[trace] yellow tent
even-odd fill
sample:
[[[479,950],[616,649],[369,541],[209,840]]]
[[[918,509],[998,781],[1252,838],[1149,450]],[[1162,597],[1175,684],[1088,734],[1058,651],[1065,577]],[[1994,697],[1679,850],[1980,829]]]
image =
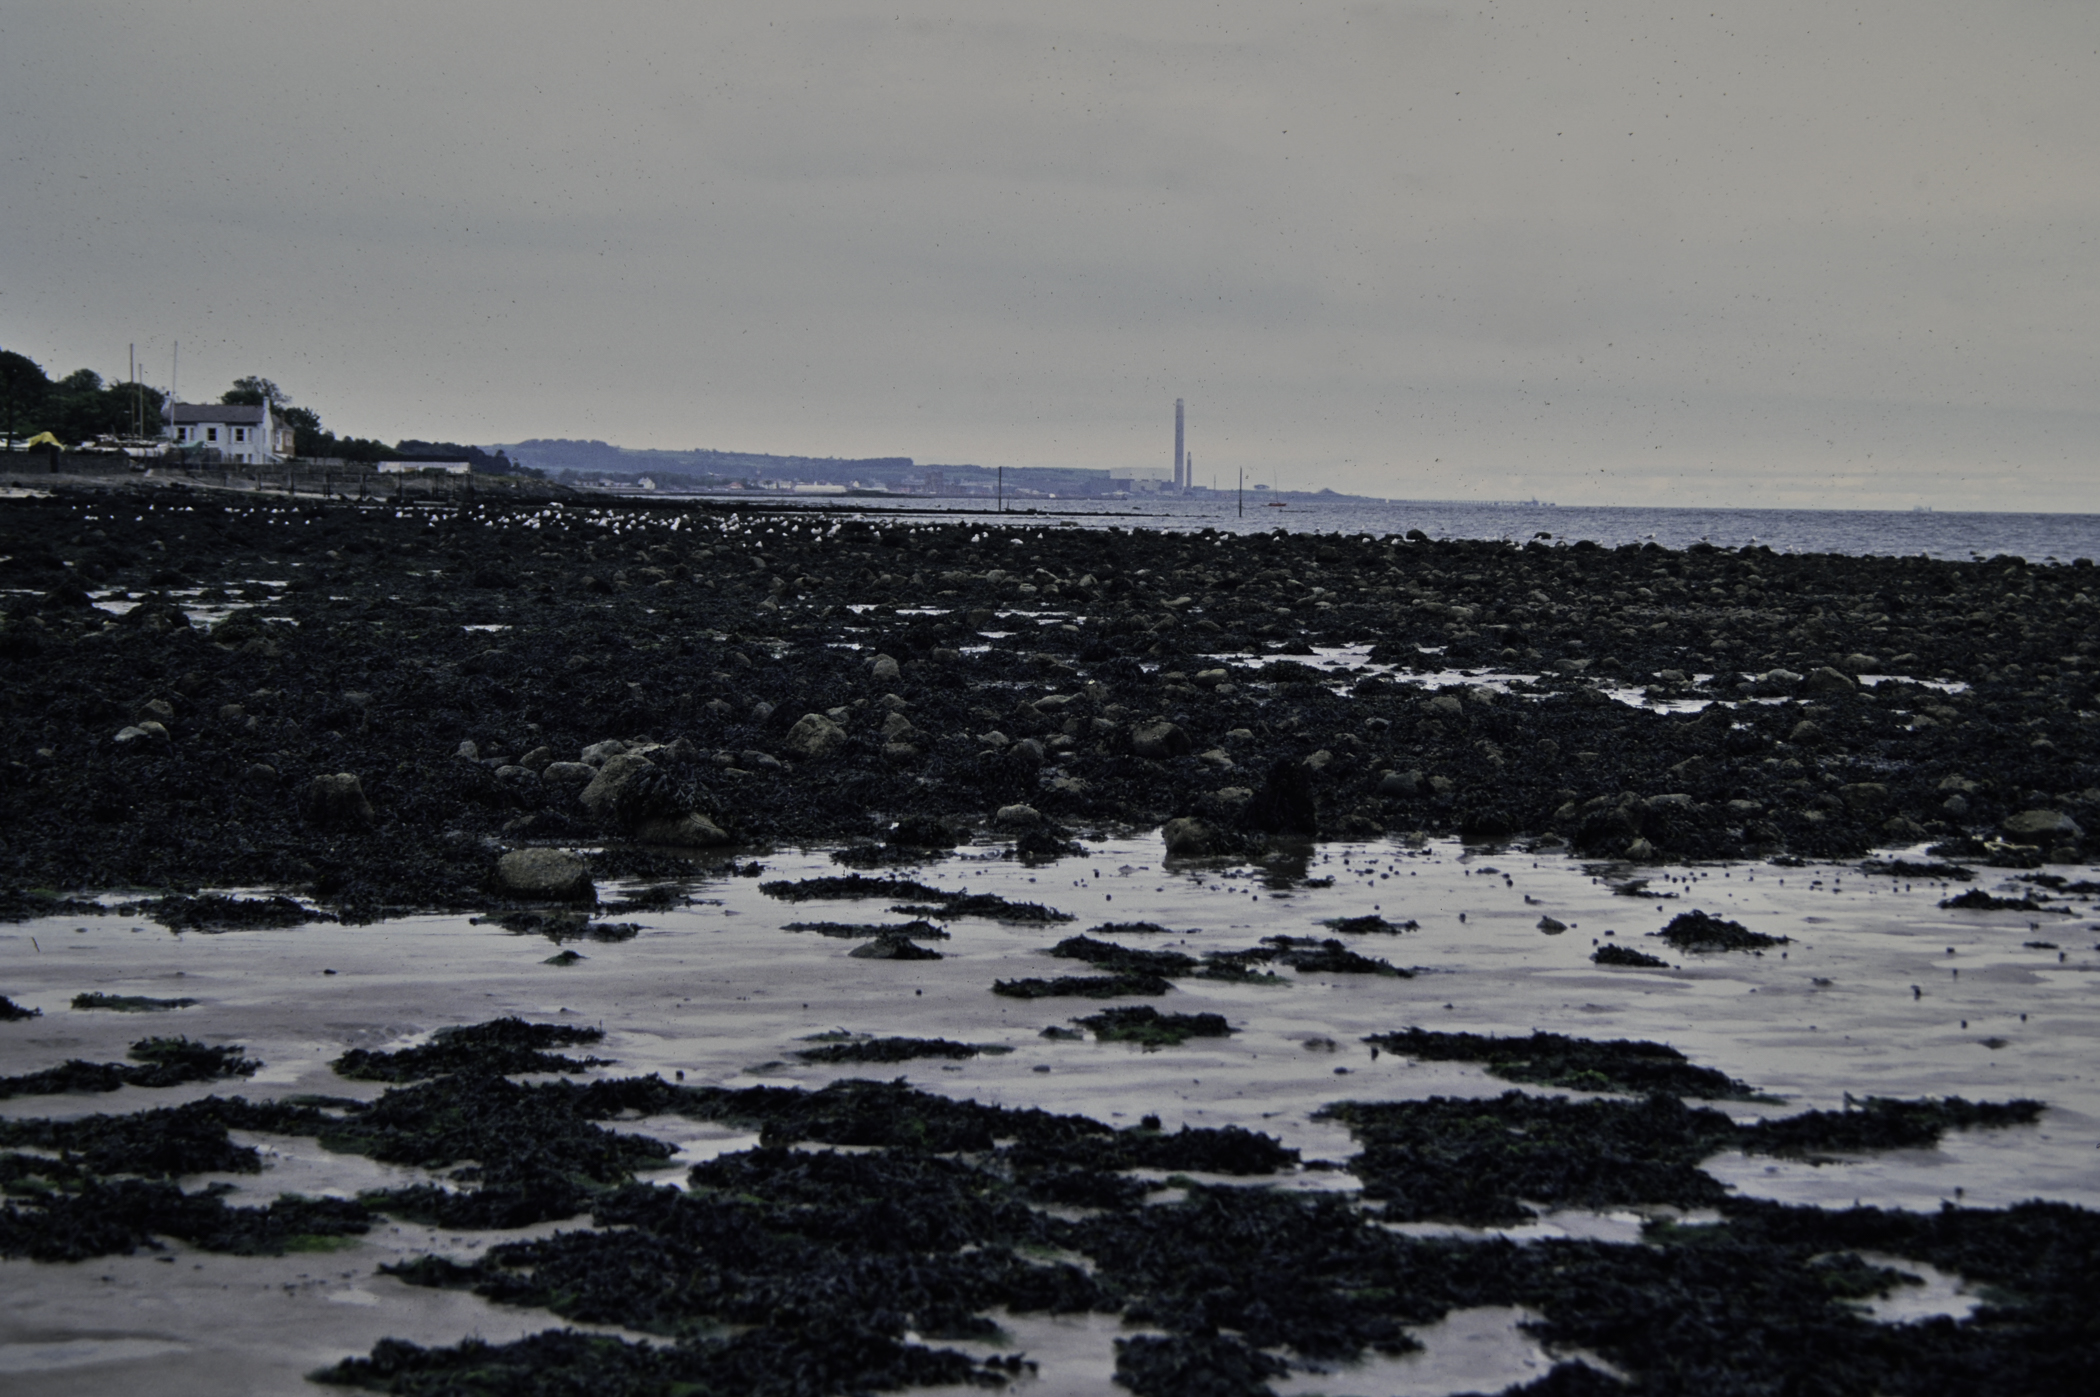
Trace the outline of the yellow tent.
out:
[[[63,443],[51,433],[46,431],[28,440],[25,446],[30,449],[46,445],[63,449]]]

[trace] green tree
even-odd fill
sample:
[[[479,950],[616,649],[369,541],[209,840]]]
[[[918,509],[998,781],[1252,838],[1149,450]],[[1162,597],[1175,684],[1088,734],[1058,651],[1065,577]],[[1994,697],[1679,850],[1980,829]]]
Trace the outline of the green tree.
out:
[[[290,406],[292,398],[267,377],[251,376],[238,377],[231,388],[221,396],[220,403],[228,405],[260,405],[271,403],[283,407]]]
[[[52,386],[40,419],[44,427],[68,443],[88,441],[100,436],[132,436],[143,411],[146,435],[157,434],[164,397],[156,390],[132,383],[107,383],[91,369],[78,369]]]
[[[0,351],[0,431],[8,441],[34,433],[28,430],[30,422],[43,408],[52,386],[42,368],[26,356],[10,351]]]

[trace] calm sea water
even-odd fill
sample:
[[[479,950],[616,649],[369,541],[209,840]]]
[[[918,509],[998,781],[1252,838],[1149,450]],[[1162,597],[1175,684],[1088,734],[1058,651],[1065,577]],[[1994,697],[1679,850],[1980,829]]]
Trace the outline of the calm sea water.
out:
[[[1395,534],[1418,528],[1432,538],[1591,540],[1606,546],[1652,541],[1675,550],[1702,541],[1733,548],[1759,543],[1776,551],[1965,559],[2012,555],[2037,563],[2100,557],[2100,514],[1589,507],[1425,501],[1333,501],[1293,496],[1284,507],[1269,507],[1250,496],[1242,513],[1232,500],[1168,499],[1123,502],[1037,501],[1011,507],[1001,522],[1054,520],[1080,526],[1252,532],[1281,528],[1295,532]],[[810,501],[812,506],[971,519],[999,517],[989,508],[958,500],[891,501],[830,498]]]

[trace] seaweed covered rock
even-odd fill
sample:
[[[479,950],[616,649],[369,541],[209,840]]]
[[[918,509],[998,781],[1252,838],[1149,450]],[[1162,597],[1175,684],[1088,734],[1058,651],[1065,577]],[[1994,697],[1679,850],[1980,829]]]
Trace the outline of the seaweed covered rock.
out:
[[[586,902],[595,901],[595,889],[587,863],[579,856],[564,850],[545,848],[512,850],[499,858],[496,869],[496,884],[502,892],[519,898]]]
[[[1674,917],[1657,935],[1678,949],[1692,951],[1751,951],[1790,943],[1791,938],[1753,932],[1738,922],[1727,920],[1694,909]]]

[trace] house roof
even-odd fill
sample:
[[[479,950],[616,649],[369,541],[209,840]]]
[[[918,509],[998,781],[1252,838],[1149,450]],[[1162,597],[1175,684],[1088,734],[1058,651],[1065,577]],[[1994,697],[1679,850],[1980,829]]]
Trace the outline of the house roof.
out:
[[[174,408],[173,421],[179,425],[206,424],[261,425],[265,422],[265,408],[260,405],[197,404],[177,403]]]

